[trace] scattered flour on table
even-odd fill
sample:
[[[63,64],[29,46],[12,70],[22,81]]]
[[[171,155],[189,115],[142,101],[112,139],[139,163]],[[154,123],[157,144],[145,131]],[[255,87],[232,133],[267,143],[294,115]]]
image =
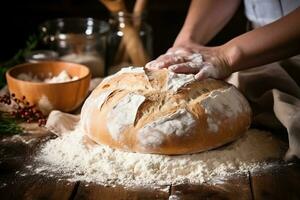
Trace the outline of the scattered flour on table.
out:
[[[256,130],[248,130],[244,137],[229,145],[218,149],[191,155],[172,156],[148,154],[132,153],[115,150],[103,145],[98,145],[92,146],[84,144],[84,135],[80,130],[76,130],[49,141],[42,146],[35,158],[37,162],[37,166],[34,170],[35,173],[64,175],[70,178],[71,181],[79,181],[94,182],[105,185],[141,186],[176,184],[184,183],[199,184],[205,182],[213,182],[230,176],[268,168],[272,163],[266,163],[266,159],[275,159],[283,156],[283,151],[279,146],[279,142],[272,137],[270,133]]]

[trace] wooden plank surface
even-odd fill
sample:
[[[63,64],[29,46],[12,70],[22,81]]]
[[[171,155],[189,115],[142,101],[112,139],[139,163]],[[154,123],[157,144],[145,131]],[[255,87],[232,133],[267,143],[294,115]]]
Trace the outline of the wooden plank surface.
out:
[[[14,176],[0,176],[0,196],[2,200],[21,199],[29,199],[27,200],[36,199],[44,199],[55,200],[59,199],[62,200],[66,200],[71,198],[74,187],[77,184],[74,182],[72,183],[64,180],[58,181],[53,178],[49,178],[42,176],[23,176],[22,173]]]
[[[35,136],[30,137],[18,138],[13,139],[7,138],[2,139],[0,143],[0,194],[1,200],[12,199],[47,199],[51,200],[62,199],[70,199],[73,191],[76,184],[75,182],[72,183],[65,180],[58,181],[56,178],[47,177],[39,175],[31,175],[25,167],[31,162],[31,156],[40,143],[51,138],[53,136],[45,134],[43,137],[38,136],[37,141]]]
[[[95,184],[91,184],[81,183],[76,193],[75,200],[94,200],[98,199],[109,200],[123,199],[121,200],[134,199],[148,200],[161,199],[168,199],[169,197],[170,186],[163,186],[155,188],[125,188],[120,186],[112,187],[107,187]]]
[[[213,184],[191,185],[182,185],[172,186],[170,199],[186,199],[190,200],[207,199],[234,199],[247,200],[252,199],[251,189],[248,175],[243,175],[245,176],[240,176],[230,179],[226,181]]]
[[[25,166],[30,162],[30,158],[38,146],[52,136],[46,135],[36,140],[34,140],[29,143],[17,141],[3,140],[0,141],[0,199],[77,199],[75,200],[84,199],[143,199],[200,199],[300,199],[300,164],[288,165],[284,165],[275,170],[262,174],[249,174],[249,176],[239,176],[221,183],[196,185],[183,185],[165,186],[154,188],[125,188],[121,186],[115,187],[108,187],[92,183],[76,182],[70,182],[64,179],[62,180],[58,177],[48,177],[41,175],[33,175],[26,172]],[[25,141],[31,141],[30,137]]]
[[[300,200],[300,163],[295,164],[287,165],[263,174],[251,174],[251,184],[253,195],[255,200],[277,200],[275,199],[282,200]]]

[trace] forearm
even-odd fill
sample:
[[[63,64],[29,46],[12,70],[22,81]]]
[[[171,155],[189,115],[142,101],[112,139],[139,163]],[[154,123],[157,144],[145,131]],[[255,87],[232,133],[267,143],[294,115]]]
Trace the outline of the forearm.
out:
[[[193,0],[190,6],[189,11],[184,24],[173,46],[177,46],[188,41],[192,41],[196,43],[204,45],[208,42],[224,27],[234,14],[240,4],[240,0]]]
[[[226,49],[223,51],[227,53],[226,57],[229,58],[228,62],[233,71],[236,71],[269,63],[283,59],[300,53],[300,7],[288,15],[275,22],[260,28],[254,30],[235,38],[227,43],[220,48]]]

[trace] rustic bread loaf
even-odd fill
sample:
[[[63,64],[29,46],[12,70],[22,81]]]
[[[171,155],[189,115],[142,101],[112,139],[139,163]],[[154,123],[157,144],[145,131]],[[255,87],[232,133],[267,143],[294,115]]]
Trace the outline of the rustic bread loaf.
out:
[[[104,79],[101,83],[92,93],[84,103],[81,114],[81,124],[83,129],[91,139],[100,144],[104,144],[114,148],[135,152],[165,154],[182,154],[199,152],[221,146],[238,138],[246,131],[250,124],[251,118],[251,110],[247,101],[239,91],[234,87],[222,81],[209,79],[202,81],[196,81],[193,75],[176,74],[166,69],[155,71],[146,71],[142,68],[127,67],[117,73]]]

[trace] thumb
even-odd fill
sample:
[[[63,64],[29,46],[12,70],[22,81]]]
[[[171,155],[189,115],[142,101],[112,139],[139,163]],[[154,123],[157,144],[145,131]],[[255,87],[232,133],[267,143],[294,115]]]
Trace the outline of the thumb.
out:
[[[219,78],[219,74],[217,68],[215,67],[210,63],[203,62],[204,66],[195,76],[195,79],[198,80],[203,80],[209,78],[214,78],[218,79]]]

